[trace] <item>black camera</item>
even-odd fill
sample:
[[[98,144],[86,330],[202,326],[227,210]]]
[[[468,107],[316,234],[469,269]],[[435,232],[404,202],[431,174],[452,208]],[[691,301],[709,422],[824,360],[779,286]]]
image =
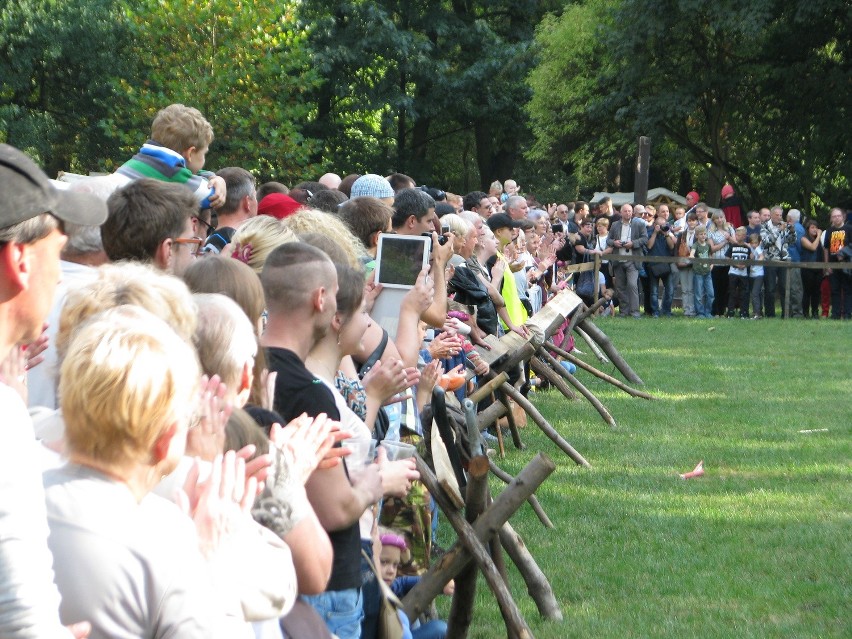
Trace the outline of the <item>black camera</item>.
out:
[[[438,243],[443,246],[447,243],[449,238],[443,235],[438,235]],[[428,232],[423,232],[425,233],[421,233],[421,236],[426,237],[432,238],[432,233]],[[449,227],[442,227],[442,232],[446,228],[446,232],[449,232]]]
[[[668,224],[666,224],[661,226],[661,231],[665,233],[668,233],[670,230],[670,225]]]

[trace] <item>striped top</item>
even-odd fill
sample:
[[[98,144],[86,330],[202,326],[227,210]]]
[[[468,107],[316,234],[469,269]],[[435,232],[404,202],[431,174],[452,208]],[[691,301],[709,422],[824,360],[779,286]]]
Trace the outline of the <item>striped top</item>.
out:
[[[147,178],[168,182],[184,184],[192,190],[202,209],[210,207],[209,199],[213,192],[206,178],[200,174],[194,175],[186,165],[185,159],[180,154],[149,139],[130,160],[117,169],[116,173],[132,180]]]

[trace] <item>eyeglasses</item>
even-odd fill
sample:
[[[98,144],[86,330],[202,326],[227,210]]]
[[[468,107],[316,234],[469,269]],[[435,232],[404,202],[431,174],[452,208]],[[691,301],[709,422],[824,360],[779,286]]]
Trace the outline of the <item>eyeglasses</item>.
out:
[[[193,217],[193,222],[200,222],[206,228],[206,232],[205,236],[208,237],[216,230],[216,227],[209,223],[199,217]]]
[[[197,237],[191,238],[174,238],[173,243],[180,245],[188,245],[190,249],[191,255],[198,256],[202,254],[201,250],[204,240]]]

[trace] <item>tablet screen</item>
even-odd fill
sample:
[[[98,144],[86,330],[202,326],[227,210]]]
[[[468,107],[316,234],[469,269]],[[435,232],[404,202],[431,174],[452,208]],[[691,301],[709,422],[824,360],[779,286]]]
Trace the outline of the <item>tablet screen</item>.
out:
[[[427,238],[415,236],[396,236],[389,234],[382,234],[379,239],[379,248],[377,256],[377,282],[386,285],[401,287],[413,287],[420,272],[428,261]]]

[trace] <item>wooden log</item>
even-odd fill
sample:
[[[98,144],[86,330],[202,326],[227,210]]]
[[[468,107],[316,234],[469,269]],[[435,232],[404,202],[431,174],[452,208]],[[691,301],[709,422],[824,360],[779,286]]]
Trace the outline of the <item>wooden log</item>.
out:
[[[590,337],[588,333],[579,327],[575,327],[574,331],[580,335],[589,347],[594,355],[604,364],[610,363],[610,361],[595,341]]]
[[[555,464],[544,453],[539,453],[501,493],[472,526],[477,540],[486,540],[492,538],[524,501],[530,497],[541,484],[555,469]],[[432,569],[422,576],[419,582],[403,599],[404,609],[409,618],[413,619],[420,615],[441,592],[448,581],[456,576],[473,558],[458,541]],[[431,475],[427,465],[417,458],[418,470],[422,467]]]
[[[477,424],[480,431],[484,430],[493,424],[506,413],[507,409],[505,405],[497,401],[493,401],[485,410],[481,411],[477,414]]]
[[[577,308],[583,304],[582,299],[571,290],[565,289],[549,300],[547,304],[537,313],[527,320],[525,326],[530,329],[536,328],[544,336],[551,336]]]
[[[608,301],[604,298],[600,298],[591,306],[583,308],[582,310],[578,309],[572,317],[572,321],[576,317],[575,325],[586,318],[593,317],[596,311]],[[598,292],[596,288],[596,293]]]
[[[493,393],[495,389],[500,387],[504,382],[508,381],[508,376],[506,372],[501,372],[485,383],[481,385],[472,393],[468,397],[472,402],[477,403],[481,401],[492,393]]]
[[[517,533],[507,521],[501,528],[499,532],[499,540],[512,561],[518,569],[527,586],[527,591],[535,602],[541,616],[546,619],[559,621],[563,620],[563,615],[550,583],[546,576],[540,568],[518,533]],[[449,633],[448,636],[455,636]]]
[[[471,563],[460,572],[455,581],[455,590],[448,619],[448,635],[453,637],[466,638],[472,620],[478,570],[476,563]],[[483,454],[470,459],[468,471],[468,481],[465,502],[465,518],[468,523],[474,523],[485,508],[488,495],[488,484],[489,460]]]
[[[496,535],[489,540],[489,549],[493,561],[507,588],[509,587],[509,579],[502,546],[498,536]],[[487,504],[490,506],[493,501],[489,490],[487,496]]]
[[[587,467],[591,467],[581,454],[574,449],[544,418],[536,408],[518,391],[508,384],[504,384],[503,388],[504,392],[512,398],[516,403],[520,404],[541,430],[565,453],[578,464]]]
[[[578,329],[583,329],[604,351],[627,380],[635,384],[644,385],[642,380],[632,369],[627,363],[612,343],[608,336],[590,321],[586,319],[578,325]]]
[[[485,529],[483,536],[455,510],[451,506],[428,466],[419,456],[415,456],[420,478],[444,513],[447,519],[456,531],[462,545],[481,571],[497,601],[506,626],[508,638],[531,639],[532,633],[517,606],[483,542],[491,538],[500,529]],[[457,575],[460,569],[465,567],[466,562],[439,586],[438,592],[434,593],[426,604],[427,606],[443,588],[447,581]],[[406,603],[404,609],[410,619],[415,619],[423,610],[418,610],[415,614]],[[421,578],[421,582],[410,591],[406,599],[421,585],[432,570]],[[438,565],[443,565],[446,559],[446,555]]]
[[[495,427],[495,432],[498,444],[499,453],[501,458],[505,458],[506,454],[502,428],[498,421]],[[495,394],[492,394],[492,402],[503,405],[505,409],[503,413],[504,416],[511,413],[510,407],[508,405],[498,401]]]
[[[597,377],[615,386],[621,390],[632,396],[650,400],[655,399],[654,396],[646,392],[635,389],[627,385],[623,382],[601,371],[569,352],[557,346],[551,342],[544,345],[542,348],[547,349],[573,363],[578,367],[583,369]]]
[[[534,357],[530,362],[531,368],[541,377],[545,379],[555,387],[569,400],[576,400],[577,396],[560,376],[537,357]]]
[[[531,495],[527,500],[527,502],[543,525],[548,528],[554,528],[553,524],[537,499],[536,495]],[[514,479],[511,475],[496,465],[493,460],[489,460],[490,469],[493,474],[505,483],[509,483]]]
[[[556,372],[567,380],[585,397],[589,400],[607,423],[613,428],[617,426],[613,416],[598,398],[573,375],[569,373],[559,363],[546,349],[542,349],[540,354],[544,360],[552,365]]]
[[[525,448],[520,438],[520,435],[512,408],[505,394],[498,388],[495,393],[498,400],[506,406],[507,410],[505,415],[510,431],[512,437],[513,443],[518,450],[521,450]],[[509,385],[507,383],[503,385]]]

